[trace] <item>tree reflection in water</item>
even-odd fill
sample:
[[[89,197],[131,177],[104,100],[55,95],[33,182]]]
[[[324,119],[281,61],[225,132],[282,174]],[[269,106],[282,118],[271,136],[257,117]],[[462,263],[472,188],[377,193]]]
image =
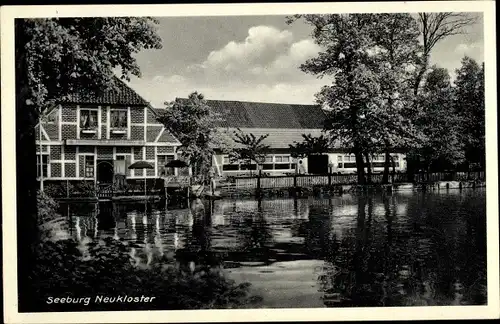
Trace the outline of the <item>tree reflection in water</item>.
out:
[[[475,216],[484,208],[468,199],[461,201],[459,208],[464,209],[466,224],[465,228],[460,226],[460,220],[447,215],[440,219],[430,218],[431,213],[426,213],[428,208],[435,208],[433,201],[408,208],[420,208],[424,218],[410,226],[404,226],[405,219],[397,220],[397,196],[383,195],[382,200],[384,209],[383,222],[373,227],[373,197],[358,196],[358,209],[356,226],[352,235],[344,235],[341,240],[330,244],[331,252],[326,255],[326,266],[319,279],[324,295],[324,303],[327,307],[376,306],[417,306],[467,304],[485,304],[486,288],[485,263],[480,256],[486,253],[480,250],[485,246],[484,238],[477,236],[472,241],[463,237],[471,238],[472,229],[484,233],[482,224],[485,220]],[[457,202],[452,199],[444,201],[445,207]]]

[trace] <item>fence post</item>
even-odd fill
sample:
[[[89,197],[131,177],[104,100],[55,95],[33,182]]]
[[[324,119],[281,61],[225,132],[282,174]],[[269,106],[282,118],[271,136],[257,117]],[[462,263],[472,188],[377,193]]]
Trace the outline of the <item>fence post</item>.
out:
[[[66,180],[66,195],[68,199],[69,197],[69,180]]]
[[[328,186],[331,187],[332,180],[331,176],[331,172],[329,172],[328,175]]]

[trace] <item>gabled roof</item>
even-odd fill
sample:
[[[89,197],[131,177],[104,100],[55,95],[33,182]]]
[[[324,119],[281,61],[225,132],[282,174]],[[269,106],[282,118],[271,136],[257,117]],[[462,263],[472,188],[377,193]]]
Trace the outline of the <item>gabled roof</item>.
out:
[[[144,99],[132,89],[124,82],[118,78],[114,76],[113,80],[115,83],[116,89],[109,90],[98,96],[94,95],[87,94],[82,91],[76,93],[71,95],[64,102],[68,103],[95,104],[120,105],[137,106],[147,106],[148,102]]]
[[[326,116],[320,105],[285,104],[236,101],[206,100],[207,104],[216,112],[221,115],[223,120],[219,123],[218,127],[243,128],[262,128],[285,129],[323,129],[324,123]]]
[[[213,111],[219,114],[222,120],[217,123],[218,131],[222,141],[229,145],[238,147],[239,145],[233,141],[234,132],[237,128],[241,129],[244,133],[251,133],[257,136],[268,134],[268,136],[263,143],[273,148],[288,148],[290,144],[303,141],[302,134],[309,134],[315,136],[320,136],[323,130],[326,114],[319,105],[284,104],[237,101],[206,100],[207,105],[211,107]],[[158,115],[165,111],[164,107],[151,109]],[[186,98],[178,98],[177,100],[182,101],[187,100]]]

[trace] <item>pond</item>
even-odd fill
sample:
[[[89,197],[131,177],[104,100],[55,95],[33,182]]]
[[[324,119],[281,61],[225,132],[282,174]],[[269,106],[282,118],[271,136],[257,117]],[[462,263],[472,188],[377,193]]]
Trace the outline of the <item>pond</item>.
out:
[[[129,241],[130,254],[137,267],[147,268],[156,262],[177,262],[191,266],[202,264],[223,268],[228,277],[239,283],[249,282],[252,292],[263,298],[252,308],[305,307],[403,306],[486,304],[486,189],[451,190],[436,192],[402,192],[390,194],[380,193],[299,199],[224,199],[213,201],[195,200],[181,207],[165,206],[160,202],[152,204],[103,202],[94,204],[60,203],[60,212],[67,216],[70,235],[84,243],[109,237]]]

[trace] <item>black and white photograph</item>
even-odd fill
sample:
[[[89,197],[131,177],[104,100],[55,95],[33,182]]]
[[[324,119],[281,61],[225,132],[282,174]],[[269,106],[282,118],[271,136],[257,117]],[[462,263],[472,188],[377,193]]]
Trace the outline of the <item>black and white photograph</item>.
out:
[[[495,3],[491,1],[383,3],[310,3],[101,6],[14,6],[2,8],[2,193],[5,323],[142,322],[288,320],[495,318],[499,316],[497,135]]]

